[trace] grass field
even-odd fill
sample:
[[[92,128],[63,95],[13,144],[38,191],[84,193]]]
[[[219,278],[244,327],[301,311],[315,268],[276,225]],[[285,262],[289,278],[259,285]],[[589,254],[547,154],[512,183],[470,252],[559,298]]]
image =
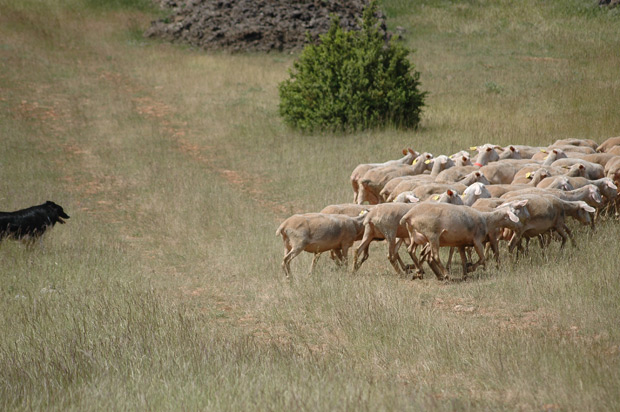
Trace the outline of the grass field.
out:
[[[323,258],[312,276],[306,276],[310,255],[293,260],[293,280],[286,281],[280,267],[283,247],[274,230],[291,213],[317,211],[328,204],[352,201],[348,178],[356,164],[394,159],[405,146],[442,155],[481,143],[546,145],[559,138],[589,138],[599,141],[620,134],[620,13],[587,0],[410,1],[383,0],[389,26],[406,28],[405,40],[429,98],[419,131],[380,130],[350,135],[300,135],[284,127],[277,113],[277,84],[287,77],[294,54],[227,55],[142,39],[141,33],[158,14],[141,1],[117,0],[104,7],[95,0],[0,0],[0,210],[14,210],[51,200],[61,204],[72,218],[55,228],[32,250],[10,240],[0,246],[0,410],[328,410],[332,411],[421,410],[619,410],[620,399],[620,223],[613,219],[602,221],[594,234],[575,226],[579,246],[561,251],[555,243],[545,257],[536,249],[515,263],[504,254],[501,269],[491,266],[464,283],[443,283],[430,276],[417,282],[395,276],[379,243],[359,273],[353,275]]]

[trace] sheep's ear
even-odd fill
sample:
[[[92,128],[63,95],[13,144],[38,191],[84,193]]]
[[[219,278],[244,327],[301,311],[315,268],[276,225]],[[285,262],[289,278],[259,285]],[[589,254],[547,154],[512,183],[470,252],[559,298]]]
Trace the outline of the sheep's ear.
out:
[[[514,152],[516,151],[516,148],[514,146],[510,146],[509,149]]]
[[[609,181],[608,179],[607,184],[611,189],[617,190],[617,186],[610,180]]]
[[[508,208],[507,213],[508,215],[510,220],[516,223],[517,222],[519,222],[519,218],[509,209]]]
[[[475,189],[474,190],[474,194],[476,195],[480,195],[482,192],[480,186],[481,185],[476,185]]]
[[[406,197],[409,202],[411,203],[415,203],[419,202],[419,200],[416,196],[412,195],[407,195]]]
[[[514,207],[525,207],[529,200],[528,199],[524,199],[514,203],[513,204]]]
[[[593,207],[584,202],[582,202],[581,208],[588,212],[592,213],[596,211]]]
[[[359,214],[359,216],[363,216],[368,213],[368,210],[362,210]]]
[[[408,148],[408,150],[412,155],[417,156],[420,154],[414,150],[410,148]]]
[[[487,147],[486,151],[489,152],[493,150],[493,148],[491,147]]]
[[[580,164],[579,167],[579,169],[585,169],[585,166],[582,164]]]
[[[402,151],[403,155],[407,155],[408,152],[407,149],[403,149]]]
[[[451,197],[455,194],[454,193],[452,190],[448,189],[447,192],[448,196],[452,196]]]
[[[529,179],[532,178],[532,174],[531,172],[527,172],[525,176],[525,178]]]

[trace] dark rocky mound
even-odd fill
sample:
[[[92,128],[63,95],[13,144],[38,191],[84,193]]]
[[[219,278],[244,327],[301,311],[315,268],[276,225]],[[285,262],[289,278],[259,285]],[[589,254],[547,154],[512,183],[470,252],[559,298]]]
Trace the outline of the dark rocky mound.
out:
[[[306,43],[306,31],[315,42],[319,35],[326,33],[330,25],[330,15],[334,14],[340,17],[341,26],[347,30],[359,29],[362,12],[368,1],[364,0],[323,1],[318,0],[161,0],[162,7],[170,8],[172,13],[169,17],[152,22],[151,27],[145,31],[145,36],[159,38],[172,42],[183,43],[210,50],[247,51],[279,51],[300,50]],[[385,33],[385,19],[382,14],[379,18]]]

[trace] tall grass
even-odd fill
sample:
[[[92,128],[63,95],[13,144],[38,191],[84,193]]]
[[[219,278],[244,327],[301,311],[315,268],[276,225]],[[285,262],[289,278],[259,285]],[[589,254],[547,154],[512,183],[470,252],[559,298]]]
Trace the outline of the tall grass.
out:
[[[576,8],[576,2],[385,2],[391,24],[404,26],[430,100],[420,131],[373,131],[352,135],[296,135],[283,127],[277,115],[277,84],[285,78],[294,55],[217,55],[145,40],[136,35],[155,15],[139,7],[94,7],[91,2],[0,2],[0,201],[5,211],[53,200],[62,205],[72,218],[48,233],[40,246],[31,250],[16,242],[4,241],[0,248],[0,328],[0,400],[2,410],[429,410],[617,410],[620,398],[617,318],[620,313],[618,221],[602,220],[594,234],[575,226],[578,248],[559,249],[555,243],[544,256],[536,249],[515,263],[504,253],[502,267],[478,271],[469,283],[443,284],[430,277],[414,282],[393,275],[383,244],[372,245],[370,258],[356,276],[335,268],[327,258],[320,260],[315,275],[305,276],[311,257],[303,255],[293,261],[293,281],[286,282],[281,271],[282,244],[273,234],[280,221],[294,212],[318,210],[327,204],[351,201],[348,176],[357,163],[392,159],[405,147],[446,154],[480,142],[546,144],[559,137],[589,137],[599,141],[618,133],[618,45],[617,18],[603,11]]]

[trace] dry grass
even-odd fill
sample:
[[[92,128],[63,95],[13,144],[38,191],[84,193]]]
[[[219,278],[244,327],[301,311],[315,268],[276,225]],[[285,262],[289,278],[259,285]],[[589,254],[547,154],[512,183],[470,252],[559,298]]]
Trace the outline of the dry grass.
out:
[[[277,115],[277,84],[286,77],[294,55],[219,55],[143,40],[138,34],[153,15],[121,8],[93,9],[84,2],[0,1],[0,200],[3,210],[13,210],[50,199],[63,205],[72,218],[47,236],[41,249],[29,250],[16,242],[3,241],[1,279],[0,397],[2,409],[97,410],[421,410],[617,410],[620,403],[619,377],[620,251],[617,220],[603,221],[594,235],[576,227],[579,248],[560,251],[555,244],[545,258],[536,250],[520,261],[478,272],[474,281],[447,285],[430,278],[414,282],[393,275],[382,244],[372,246],[369,260],[356,276],[337,269],[324,257],[313,277],[305,276],[310,256],[301,256],[293,262],[294,281],[285,283],[280,267],[282,244],[273,234],[280,221],[294,212],[318,210],[327,204],[352,200],[348,176],[357,163],[391,159],[405,146],[443,154],[484,142],[545,144],[558,137],[587,137],[600,140],[619,133],[618,17],[565,2],[565,8],[540,2],[426,2],[426,6],[387,0],[391,24],[404,26],[429,99],[422,129],[417,131],[375,131],[345,136],[299,136],[283,127]]]

